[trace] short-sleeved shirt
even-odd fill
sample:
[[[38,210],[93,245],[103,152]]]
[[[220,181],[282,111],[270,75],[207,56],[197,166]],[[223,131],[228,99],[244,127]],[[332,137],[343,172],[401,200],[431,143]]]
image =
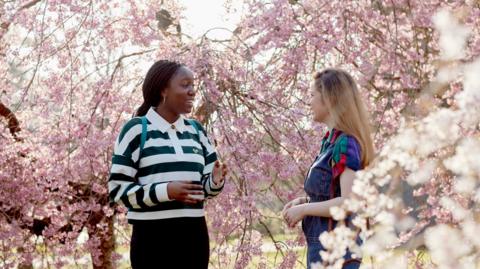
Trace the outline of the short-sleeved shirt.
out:
[[[322,140],[321,149],[319,154],[315,159],[309,170],[308,174],[305,180],[304,187],[305,191],[310,198],[310,202],[318,202],[332,199],[341,196],[339,180],[341,175],[347,167],[355,171],[362,169],[361,156],[361,148],[356,138],[341,131],[336,129],[329,130]],[[308,241],[314,242],[318,242],[318,238],[321,233],[328,230],[328,226],[329,218],[325,217],[307,216],[303,220],[302,227]]]

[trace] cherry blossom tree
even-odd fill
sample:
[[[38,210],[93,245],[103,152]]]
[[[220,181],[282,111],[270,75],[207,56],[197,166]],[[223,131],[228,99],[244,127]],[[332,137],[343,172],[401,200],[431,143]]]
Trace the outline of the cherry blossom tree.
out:
[[[119,254],[115,254],[114,213],[123,209],[109,208],[106,188],[113,140],[119,128],[131,115],[139,101],[139,86],[146,71],[144,64],[160,57],[170,58],[182,51],[181,32],[177,28],[180,8],[173,3],[160,4],[155,2],[115,1],[11,1],[2,3],[1,104],[2,125],[1,144],[1,208],[2,267],[32,267],[35,258],[38,265],[58,268],[65,264],[74,263],[89,252],[95,268],[113,268]],[[82,231],[88,233],[88,240],[80,245],[77,241]],[[120,217],[118,227],[126,227],[125,219]]]
[[[262,225],[275,218],[281,204],[300,193],[306,168],[314,155],[318,153],[321,134],[317,128],[311,128],[307,105],[310,75],[313,71],[330,66],[339,66],[355,74],[369,107],[375,129],[374,136],[378,150],[388,156],[389,148],[383,149],[386,142],[399,143],[392,135],[414,122],[421,121],[439,108],[455,110],[457,106],[456,97],[464,91],[460,76],[451,75],[459,63],[471,63],[480,53],[478,26],[479,4],[472,1],[447,2],[443,1],[329,1],[247,1],[247,14],[234,33],[240,44],[234,48],[254,63],[251,78],[240,86],[249,97],[248,103],[253,105],[255,112],[242,110],[249,124],[241,129],[259,130],[264,136],[258,134],[241,137],[235,148],[228,151],[232,153],[236,170],[247,181],[245,195],[248,201],[251,218]],[[447,196],[457,201],[462,200],[451,188],[457,178],[451,171],[439,169],[436,164],[449,156],[439,144],[426,158],[419,152],[403,156],[418,155],[412,162],[418,161],[423,177],[433,177],[430,183],[420,186],[410,183],[420,179],[402,170],[387,171],[385,175],[398,178],[390,189],[377,186],[384,198],[401,199],[403,203],[395,208],[398,214],[408,214],[410,218],[404,220],[402,229],[396,228],[399,235],[395,244],[407,249],[406,256],[419,251],[426,243],[421,241],[425,229],[437,223],[455,224],[451,210],[442,205],[442,197]],[[438,118],[434,123],[442,123],[441,128],[432,124],[425,127],[449,131],[447,135],[430,131],[422,141],[413,134],[406,137],[415,145],[417,139],[425,146],[435,144],[440,136],[455,145],[457,133],[468,134],[478,138],[478,124],[473,124],[469,132],[454,127],[456,123]],[[433,18],[436,13],[444,9],[451,10],[455,15],[443,19],[443,31],[435,31]],[[290,248],[281,252],[285,258],[284,268],[293,267],[295,253]],[[244,249],[249,244],[252,249],[258,250],[259,246],[252,229],[252,241],[241,241],[238,249]],[[243,264],[247,264],[253,256],[248,252],[239,255]],[[233,131],[225,130],[222,134],[238,137]],[[292,246],[302,243],[301,237],[295,242],[286,242]],[[379,156],[379,164],[383,170],[385,165]],[[463,204],[468,209],[473,208],[471,203]],[[360,187],[357,192],[369,193]],[[417,225],[406,225],[413,222]]]
[[[451,236],[459,241],[476,232],[477,212],[468,212],[478,201],[478,195],[468,191],[478,189],[478,166],[474,163],[478,138],[477,84],[474,61],[480,53],[479,1],[328,1],[246,0],[240,11],[230,5],[230,12],[242,12],[242,19],[228,40],[217,40],[208,35],[212,31],[229,31],[225,29],[213,29],[196,39],[181,32],[182,7],[173,1],[41,1],[32,1],[5,1],[0,3],[0,123],[0,208],[0,264],[5,267],[59,267],[80,262],[87,253],[95,268],[116,268],[129,236],[123,208],[108,206],[106,189],[113,142],[119,129],[141,103],[141,84],[148,67],[157,59],[165,58],[180,61],[196,72],[198,103],[192,116],[203,122],[217,147],[221,159],[230,166],[230,176],[222,194],[206,206],[212,242],[211,268],[244,268],[255,262],[259,268],[294,268],[306,264],[294,247],[305,246],[300,232],[296,238],[283,241],[277,234],[288,233],[279,213],[284,203],[302,193],[303,180],[310,162],[317,153],[324,127],[312,124],[308,106],[311,73],[328,66],[339,66],[351,72],[359,83],[372,116],[375,142],[379,153],[378,161],[358,177],[355,187],[359,197],[335,211],[337,218],[347,209],[358,213],[356,223],[367,239],[363,252],[382,262],[392,257],[391,248],[407,249],[402,258],[413,260],[424,245],[433,257],[449,268],[451,261],[441,261],[446,249],[438,246],[437,237]],[[340,247],[332,242],[351,244],[349,231],[340,228],[322,238],[333,251],[325,254],[327,262],[337,260]],[[261,252],[265,241],[274,243],[278,258],[274,265]],[[478,261],[478,257],[470,254],[479,244],[473,240],[469,247],[455,252],[459,259]],[[365,229],[366,218],[372,221],[372,229]],[[389,239],[386,245],[378,245],[378,238]],[[82,232],[88,234],[88,241],[81,240]]]

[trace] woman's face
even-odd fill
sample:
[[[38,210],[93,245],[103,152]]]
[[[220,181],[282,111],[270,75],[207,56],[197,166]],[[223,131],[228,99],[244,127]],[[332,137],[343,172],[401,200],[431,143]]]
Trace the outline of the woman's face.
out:
[[[166,98],[165,103],[168,108],[175,112],[179,114],[186,114],[192,111],[195,96],[194,83],[194,73],[188,68],[182,65],[177,71],[170,81],[169,87],[166,88],[163,97]]]
[[[311,107],[313,114],[313,120],[317,122],[326,123],[327,123],[328,117],[329,116],[328,109],[322,97],[322,95],[313,85],[311,88],[312,96],[311,103]]]

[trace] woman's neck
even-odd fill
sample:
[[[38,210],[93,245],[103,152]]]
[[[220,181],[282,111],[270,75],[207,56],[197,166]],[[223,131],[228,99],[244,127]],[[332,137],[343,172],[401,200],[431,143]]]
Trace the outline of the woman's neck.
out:
[[[322,121],[322,123],[323,123],[327,126],[329,130],[333,130],[335,127],[335,123],[331,118],[329,115],[327,118]]]
[[[156,112],[167,121],[170,123],[173,123],[177,121],[180,116],[178,113],[173,112],[173,111],[168,109],[163,106],[159,106],[155,108],[155,110]]]
[[[333,124],[333,123],[329,121],[324,121],[326,122],[322,122],[327,126],[328,130],[333,130],[335,128],[335,124]]]

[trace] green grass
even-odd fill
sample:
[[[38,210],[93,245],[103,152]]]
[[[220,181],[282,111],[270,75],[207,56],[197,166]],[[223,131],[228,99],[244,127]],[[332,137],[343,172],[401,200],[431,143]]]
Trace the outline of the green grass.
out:
[[[260,263],[262,262],[266,263],[266,268],[277,268],[283,260],[283,256],[281,252],[276,249],[270,237],[263,235],[262,237],[264,250],[261,256],[254,256],[247,268],[257,269]],[[130,269],[128,239],[129,241],[129,231],[122,231],[122,235],[117,235],[118,244],[115,252],[122,255],[123,259],[116,266],[116,268],[123,269]],[[228,258],[228,266],[222,266],[222,269],[233,269],[237,254],[233,249],[238,245],[239,239],[237,238],[230,238],[226,243],[232,250]],[[294,269],[299,269],[306,268],[306,247],[297,247],[293,249],[297,255],[297,261]],[[86,255],[77,263],[63,268],[69,269],[88,268],[92,268],[90,256]],[[297,235],[295,234],[275,234],[274,239],[278,242],[286,242],[295,239]],[[211,244],[211,268],[218,268],[218,256],[213,251],[216,247],[214,241]],[[431,258],[427,251],[418,251],[417,256],[419,261],[427,264],[431,262]],[[365,257],[363,261],[363,265],[371,265],[372,261],[369,257]],[[287,253],[288,247],[284,244],[280,244],[280,247],[283,253]],[[376,260],[374,268],[387,268]],[[401,250],[395,251],[395,256],[399,257],[404,254]],[[38,244],[38,252],[45,252],[45,248]],[[408,267],[414,269],[414,264],[412,260]],[[42,268],[38,263],[34,268]],[[121,244],[123,240],[125,244]],[[73,259],[69,259],[73,262]]]

